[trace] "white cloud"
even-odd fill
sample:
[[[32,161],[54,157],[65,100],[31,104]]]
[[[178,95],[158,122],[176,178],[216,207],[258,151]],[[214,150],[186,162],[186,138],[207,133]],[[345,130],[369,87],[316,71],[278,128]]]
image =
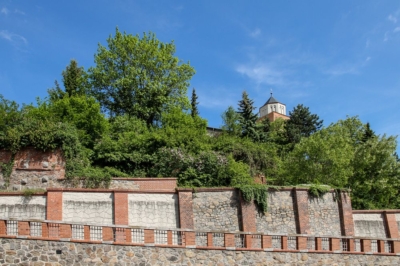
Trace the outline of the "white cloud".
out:
[[[237,72],[246,76],[259,85],[261,84],[270,85],[283,85],[285,84],[284,77],[283,73],[274,69],[271,67],[265,64],[256,64],[254,65],[239,65],[236,69]]]
[[[3,7],[0,12],[1,13],[7,15],[8,15],[9,11],[6,7]]]
[[[391,14],[390,14],[387,19],[392,22],[395,23],[397,23],[397,18]]]
[[[27,45],[28,42],[27,41],[23,36],[17,34],[11,33],[6,30],[1,30],[0,33],[0,37],[14,44],[15,45],[19,45],[20,43],[24,43],[22,44]]]
[[[339,76],[348,74],[357,75],[355,74],[360,74],[360,69],[366,66],[371,59],[371,57],[369,56],[365,58],[365,60],[354,63],[347,63],[339,64],[335,66],[332,67],[326,71],[323,71],[327,74],[334,76]]]
[[[399,32],[400,31],[400,27],[396,27],[393,31],[394,32]]]
[[[388,33],[387,31],[384,36],[383,42],[384,41],[385,42],[389,40]]]
[[[251,31],[249,35],[254,38],[258,37],[261,33],[261,30],[258,28],[254,29],[256,30]]]
[[[15,9],[14,13],[22,15],[26,15],[24,14],[26,13],[18,9]]]

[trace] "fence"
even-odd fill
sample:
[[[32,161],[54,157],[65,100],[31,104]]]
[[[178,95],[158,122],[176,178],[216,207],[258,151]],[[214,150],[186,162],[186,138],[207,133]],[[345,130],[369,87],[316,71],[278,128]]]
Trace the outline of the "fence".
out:
[[[0,237],[66,241],[77,242],[102,243],[125,245],[168,246],[207,249],[218,249],[264,251],[319,252],[349,253],[356,254],[400,255],[400,239],[376,239],[349,237],[324,237],[304,235],[267,235],[255,233],[232,232],[198,232],[182,229],[153,229],[123,226],[107,226],[59,223],[52,221],[41,221],[0,220]]]

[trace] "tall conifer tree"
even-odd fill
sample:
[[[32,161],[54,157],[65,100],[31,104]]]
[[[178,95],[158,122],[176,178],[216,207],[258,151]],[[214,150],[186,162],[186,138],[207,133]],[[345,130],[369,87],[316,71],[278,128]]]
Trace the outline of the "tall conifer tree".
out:
[[[194,117],[198,116],[199,115],[198,106],[199,102],[197,102],[198,97],[196,93],[195,89],[194,87],[192,91],[191,102],[191,116]]]

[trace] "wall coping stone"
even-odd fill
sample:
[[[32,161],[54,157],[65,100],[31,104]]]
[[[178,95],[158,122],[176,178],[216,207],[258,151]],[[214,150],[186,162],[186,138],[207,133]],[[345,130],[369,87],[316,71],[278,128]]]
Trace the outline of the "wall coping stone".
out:
[[[400,209],[389,209],[385,210],[353,210],[352,213],[355,214],[367,214],[371,213],[372,215],[372,213],[376,214],[393,213],[400,213]]]
[[[163,189],[151,190],[147,190],[139,189],[141,190],[135,189],[113,189],[99,188],[95,189],[81,188],[47,188],[47,192],[52,191],[73,192],[88,192],[99,193],[110,192],[108,193],[116,192],[121,193],[121,192],[142,194],[149,193],[159,194],[161,193],[166,194],[164,193],[170,194],[174,194],[176,193],[175,189],[169,189],[161,190]]]

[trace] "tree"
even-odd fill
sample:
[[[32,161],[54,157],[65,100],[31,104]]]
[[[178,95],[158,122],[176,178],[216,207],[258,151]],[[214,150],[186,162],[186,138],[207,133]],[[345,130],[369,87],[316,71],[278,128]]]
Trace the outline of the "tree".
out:
[[[84,69],[83,67],[78,67],[78,64],[76,60],[72,59],[70,63],[62,73],[63,78],[63,82],[65,89],[65,91],[69,96],[82,95],[86,94],[88,84],[87,83],[87,74]]]
[[[64,91],[61,89],[57,80],[55,82],[55,87],[48,90],[49,95],[51,101],[55,101],[63,98],[66,96],[75,96],[86,95],[88,91],[88,87],[89,87],[87,74],[83,67],[79,67],[76,60],[72,59],[70,63],[62,73],[63,79],[63,84],[65,89]]]
[[[289,153],[286,163],[287,175],[292,185],[316,183],[320,183],[330,185],[337,187],[346,187],[348,179],[353,173],[353,169],[351,166],[351,162],[354,156],[354,150],[348,129],[338,124],[333,124],[326,128],[319,131],[307,138],[302,138],[298,144],[294,146],[293,151]]]
[[[311,114],[308,107],[306,107],[299,103],[293,110],[294,111],[289,112],[290,119],[286,121],[286,131],[287,141],[290,143],[299,143],[301,138],[308,137],[313,133],[317,131],[322,127],[323,121],[319,119],[319,116],[315,114]]]
[[[198,97],[196,93],[196,92],[194,87],[192,91],[191,104],[191,115],[193,118],[199,115],[198,106],[199,102],[197,102]]]
[[[241,136],[244,137],[248,137],[254,140],[255,141],[259,141],[258,127],[256,123],[256,122],[258,118],[257,114],[254,114],[253,111],[255,108],[253,105],[253,100],[249,99],[248,95],[246,91],[243,91],[242,95],[242,99],[239,102],[238,115],[239,113],[239,123],[241,127]]]
[[[189,108],[189,102],[186,94],[189,81],[195,72],[189,63],[183,64],[175,55],[175,43],[161,43],[153,33],[143,34],[142,38],[121,32],[116,28],[115,37],[110,36],[107,40],[108,48],[99,44],[95,60],[96,66],[88,69],[93,95],[100,101],[103,111],[108,113],[111,117],[124,114],[137,117],[150,125],[160,120],[162,113],[175,106],[185,109]]]
[[[229,133],[234,135],[238,135],[240,133],[239,116],[239,115],[232,106],[229,106],[227,110],[223,112],[221,116],[224,123],[222,127],[223,130]]]

